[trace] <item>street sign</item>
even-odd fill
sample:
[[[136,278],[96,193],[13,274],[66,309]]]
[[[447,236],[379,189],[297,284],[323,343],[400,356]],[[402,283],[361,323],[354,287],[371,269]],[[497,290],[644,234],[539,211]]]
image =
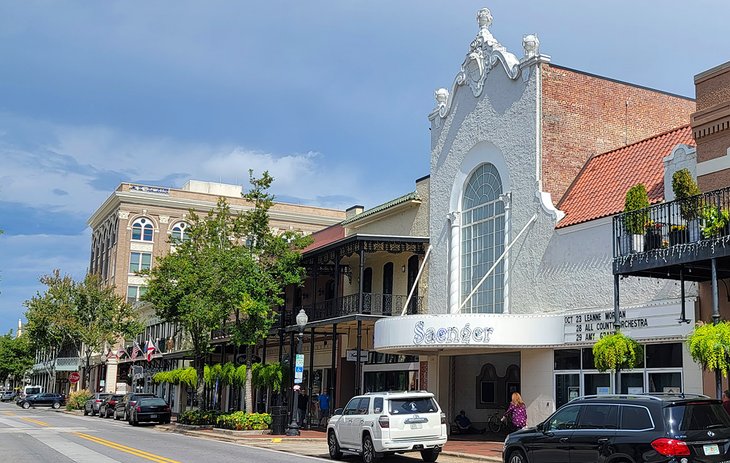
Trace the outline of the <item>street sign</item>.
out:
[[[357,357],[357,352],[356,348],[351,350],[347,350],[346,353],[346,360],[351,362],[355,362]],[[361,350],[360,355],[360,362],[362,363],[366,363],[368,359],[369,354],[369,350]]]
[[[80,374],[77,372],[71,372],[69,375],[69,381],[72,383],[77,383],[80,379]]]
[[[303,382],[304,360],[304,354],[296,354],[295,363],[295,371],[294,384],[300,384]]]

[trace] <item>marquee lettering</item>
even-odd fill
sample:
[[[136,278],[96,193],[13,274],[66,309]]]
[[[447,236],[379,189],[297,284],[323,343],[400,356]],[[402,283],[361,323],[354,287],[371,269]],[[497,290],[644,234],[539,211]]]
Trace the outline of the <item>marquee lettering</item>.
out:
[[[415,324],[413,342],[415,345],[426,344],[450,344],[489,343],[493,331],[493,327],[483,327],[479,326],[472,329],[469,323],[465,324],[461,330],[456,326],[433,328],[425,328],[425,321],[419,321]]]

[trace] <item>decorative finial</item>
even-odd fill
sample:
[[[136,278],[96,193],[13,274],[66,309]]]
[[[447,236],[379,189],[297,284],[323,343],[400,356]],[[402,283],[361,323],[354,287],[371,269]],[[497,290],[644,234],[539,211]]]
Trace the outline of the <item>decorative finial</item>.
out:
[[[526,59],[534,57],[539,54],[539,40],[536,34],[530,34],[523,37],[522,43]]]
[[[478,11],[477,16],[478,24],[480,29],[487,29],[491,26],[493,19],[492,15],[489,9],[485,7]]]
[[[438,88],[434,93],[435,98],[437,103],[437,107],[442,107],[446,105],[448,101],[449,93],[449,91],[445,88]]]

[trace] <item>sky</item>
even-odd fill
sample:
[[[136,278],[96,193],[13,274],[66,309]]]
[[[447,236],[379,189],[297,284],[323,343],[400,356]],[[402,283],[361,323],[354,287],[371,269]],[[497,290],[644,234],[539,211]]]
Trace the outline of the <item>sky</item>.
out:
[[[492,0],[487,2],[461,0],[199,1],[97,2],[0,0],[0,230],[0,334],[15,328],[25,309],[23,303],[44,289],[38,279],[56,269],[81,280],[88,268],[90,241],[89,217],[122,181],[179,188],[189,179],[244,184],[250,168],[259,173],[268,169],[275,179],[272,190],[279,201],[344,209],[355,204],[372,207],[415,189],[415,180],[429,173],[430,144],[428,114],[434,107],[433,90],[450,86],[478,29],[475,17],[479,7],[489,7],[494,18],[491,33],[509,50],[522,57],[522,36],[537,33],[541,52],[560,65],[694,98],[693,75],[730,60],[727,33],[730,2],[705,0],[679,1]]]

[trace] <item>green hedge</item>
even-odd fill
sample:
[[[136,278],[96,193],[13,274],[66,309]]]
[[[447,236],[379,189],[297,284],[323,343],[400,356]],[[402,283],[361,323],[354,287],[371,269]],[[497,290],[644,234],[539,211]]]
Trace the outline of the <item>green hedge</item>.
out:
[[[222,415],[222,412],[218,411],[211,411],[189,410],[178,415],[177,422],[181,424],[194,425],[208,425],[212,426],[216,425],[218,417]]]
[[[93,396],[92,392],[88,390],[78,390],[70,393],[67,399],[66,408],[68,410],[80,410],[84,408],[85,402]]]
[[[217,419],[217,427],[225,429],[240,430],[261,430],[268,429],[272,421],[272,419],[270,415],[266,413],[250,413],[248,414],[242,411],[238,411],[233,413],[219,416]]]

